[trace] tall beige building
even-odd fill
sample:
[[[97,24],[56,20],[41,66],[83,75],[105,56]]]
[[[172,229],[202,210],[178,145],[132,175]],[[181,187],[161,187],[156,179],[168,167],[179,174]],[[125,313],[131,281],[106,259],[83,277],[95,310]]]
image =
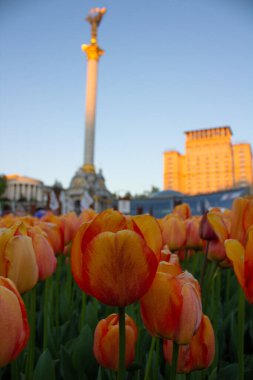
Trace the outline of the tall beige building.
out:
[[[213,192],[239,186],[253,184],[252,167],[252,154],[250,144],[244,143],[233,145],[231,141],[232,132],[229,126],[215,128],[191,131],[185,132],[186,139],[185,146],[185,154],[181,154],[176,151],[168,151],[164,152],[164,191],[169,189],[179,191],[186,194],[196,194]]]

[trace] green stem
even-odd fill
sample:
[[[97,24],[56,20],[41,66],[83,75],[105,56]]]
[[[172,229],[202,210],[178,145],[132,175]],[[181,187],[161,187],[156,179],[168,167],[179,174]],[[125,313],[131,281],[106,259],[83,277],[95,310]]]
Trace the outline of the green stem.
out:
[[[219,326],[219,322],[221,318],[221,302],[220,298],[221,288],[221,271],[218,265],[215,269],[215,270],[214,274],[210,280],[210,283],[212,283],[212,288],[210,291],[210,296],[209,296],[211,300],[210,304],[211,308],[210,313],[210,318],[212,321],[213,327],[215,334],[215,356],[213,362],[211,366],[211,371],[218,367],[219,355],[219,333],[220,335]],[[216,277],[215,275],[217,270],[218,270],[217,275]]]
[[[18,358],[14,360],[11,364],[11,379],[14,380],[18,380],[19,378],[19,373],[18,362]],[[1,379],[1,375],[0,377]]]
[[[226,274],[226,290],[225,297],[226,303],[227,303],[229,299],[230,291],[231,275],[231,269],[229,269],[231,268],[227,269]]]
[[[26,364],[25,377],[26,380],[32,380],[33,378],[34,357],[35,347],[35,343],[36,321],[36,286],[30,291],[29,295],[30,299],[29,315],[30,335],[28,347],[28,352]]]
[[[156,353],[155,370],[155,377],[158,378],[159,376],[160,359],[161,355],[160,354],[160,339],[158,338],[156,338]]]
[[[59,335],[60,315],[60,302],[59,289],[61,276],[62,266],[62,256],[59,256],[57,262],[57,266],[55,274],[55,322],[56,340],[57,344],[59,340]]]
[[[238,355],[239,375],[239,380],[244,380],[244,331],[245,311],[245,297],[243,291],[241,287],[239,287],[239,291],[238,310]]]
[[[219,269],[219,266],[214,262],[213,261],[209,269],[206,283],[202,293],[202,298],[203,312],[206,312],[206,309],[208,300],[210,300],[210,289],[213,284],[213,282]]]
[[[49,278],[45,280],[44,296],[43,315],[43,350],[44,352],[47,347],[48,331],[48,324],[49,314],[48,303],[50,283],[50,278]]]
[[[118,376],[117,380],[124,380],[125,374],[125,343],[126,339],[125,334],[125,307],[120,307],[118,308],[119,320],[119,357]]]
[[[80,332],[85,323],[86,317],[86,301],[87,303],[86,297],[86,293],[82,292],[82,299],[81,312],[79,324],[80,328]]]
[[[171,373],[170,380],[175,380],[176,378],[177,364],[178,360],[179,346],[174,340],[173,343],[173,347],[172,358]]]
[[[204,280],[207,264],[209,243],[209,241],[207,241],[205,253],[202,269],[200,280],[200,287],[203,291],[203,286]]]
[[[149,353],[148,359],[145,371],[145,375],[144,380],[148,380],[149,378],[149,374],[152,362],[153,353],[155,345],[156,339],[156,337],[152,337],[151,344],[150,348]]]

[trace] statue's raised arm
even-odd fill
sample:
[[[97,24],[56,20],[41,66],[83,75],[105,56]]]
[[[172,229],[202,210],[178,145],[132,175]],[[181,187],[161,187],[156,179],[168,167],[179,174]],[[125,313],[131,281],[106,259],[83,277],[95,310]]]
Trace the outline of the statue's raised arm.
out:
[[[92,8],[89,13],[86,19],[91,25],[91,42],[92,44],[96,44],[97,40],[97,29],[101,21],[103,16],[106,11],[106,8]]]

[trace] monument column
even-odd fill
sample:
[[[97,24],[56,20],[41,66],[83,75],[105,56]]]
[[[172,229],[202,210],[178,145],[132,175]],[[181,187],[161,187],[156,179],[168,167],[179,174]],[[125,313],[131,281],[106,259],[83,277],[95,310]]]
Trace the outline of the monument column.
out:
[[[82,50],[86,53],[87,59],[87,73],[86,96],[85,131],[85,140],[84,161],[83,170],[86,172],[95,172],[94,161],[95,125],[96,107],[97,87],[98,65],[99,60],[100,56],[104,54],[104,50],[100,49],[97,43],[97,29],[102,19],[103,15],[106,11],[106,8],[93,8],[86,19],[90,23],[91,27],[91,39],[89,45],[82,45]]]

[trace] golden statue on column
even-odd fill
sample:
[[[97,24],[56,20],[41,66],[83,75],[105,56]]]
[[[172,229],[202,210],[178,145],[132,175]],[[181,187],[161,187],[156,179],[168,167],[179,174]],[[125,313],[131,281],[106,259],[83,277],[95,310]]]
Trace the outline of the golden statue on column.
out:
[[[97,41],[97,30],[100,23],[105,12],[106,12],[106,8],[94,8],[90,10],[90,11],[86,19],[91,25],[91,37],[89,45],[82,45],[82,49],[86,54],[88,63],[87,64],[87,74],[86,97],[86,108],[85,131],[85,144],[84,161],[83,170],[86,172],[95,172],[94,161],[94,151],[95,129],[96,100],[97,94],[97,85],[98,67],[98,63],[100,56],[104,54],[104,51],[98,46]]]
[[[71,181],[70,186],[67,192],[67,196],[72,200],[76,212],[78,213],[88,207],[93,207],[98,213],[106,208],[111,207],[112,201],[111,202],[112,197],[105,184],[105,180],[101,169],[96,172],[94,164],[95,127],[97,88],[98,66],[99,58],[105,52],[97,45],[97,31],[101,21],[106,11],[106,8],[93,8],[90,11],[86,19],[89,23],[91,27],[91,37],[89,45],[82,45],[82,50],[86,53],[87,61],[86,99],[85,106],[85,134],[84,155],[83,164],[76,172]]]

